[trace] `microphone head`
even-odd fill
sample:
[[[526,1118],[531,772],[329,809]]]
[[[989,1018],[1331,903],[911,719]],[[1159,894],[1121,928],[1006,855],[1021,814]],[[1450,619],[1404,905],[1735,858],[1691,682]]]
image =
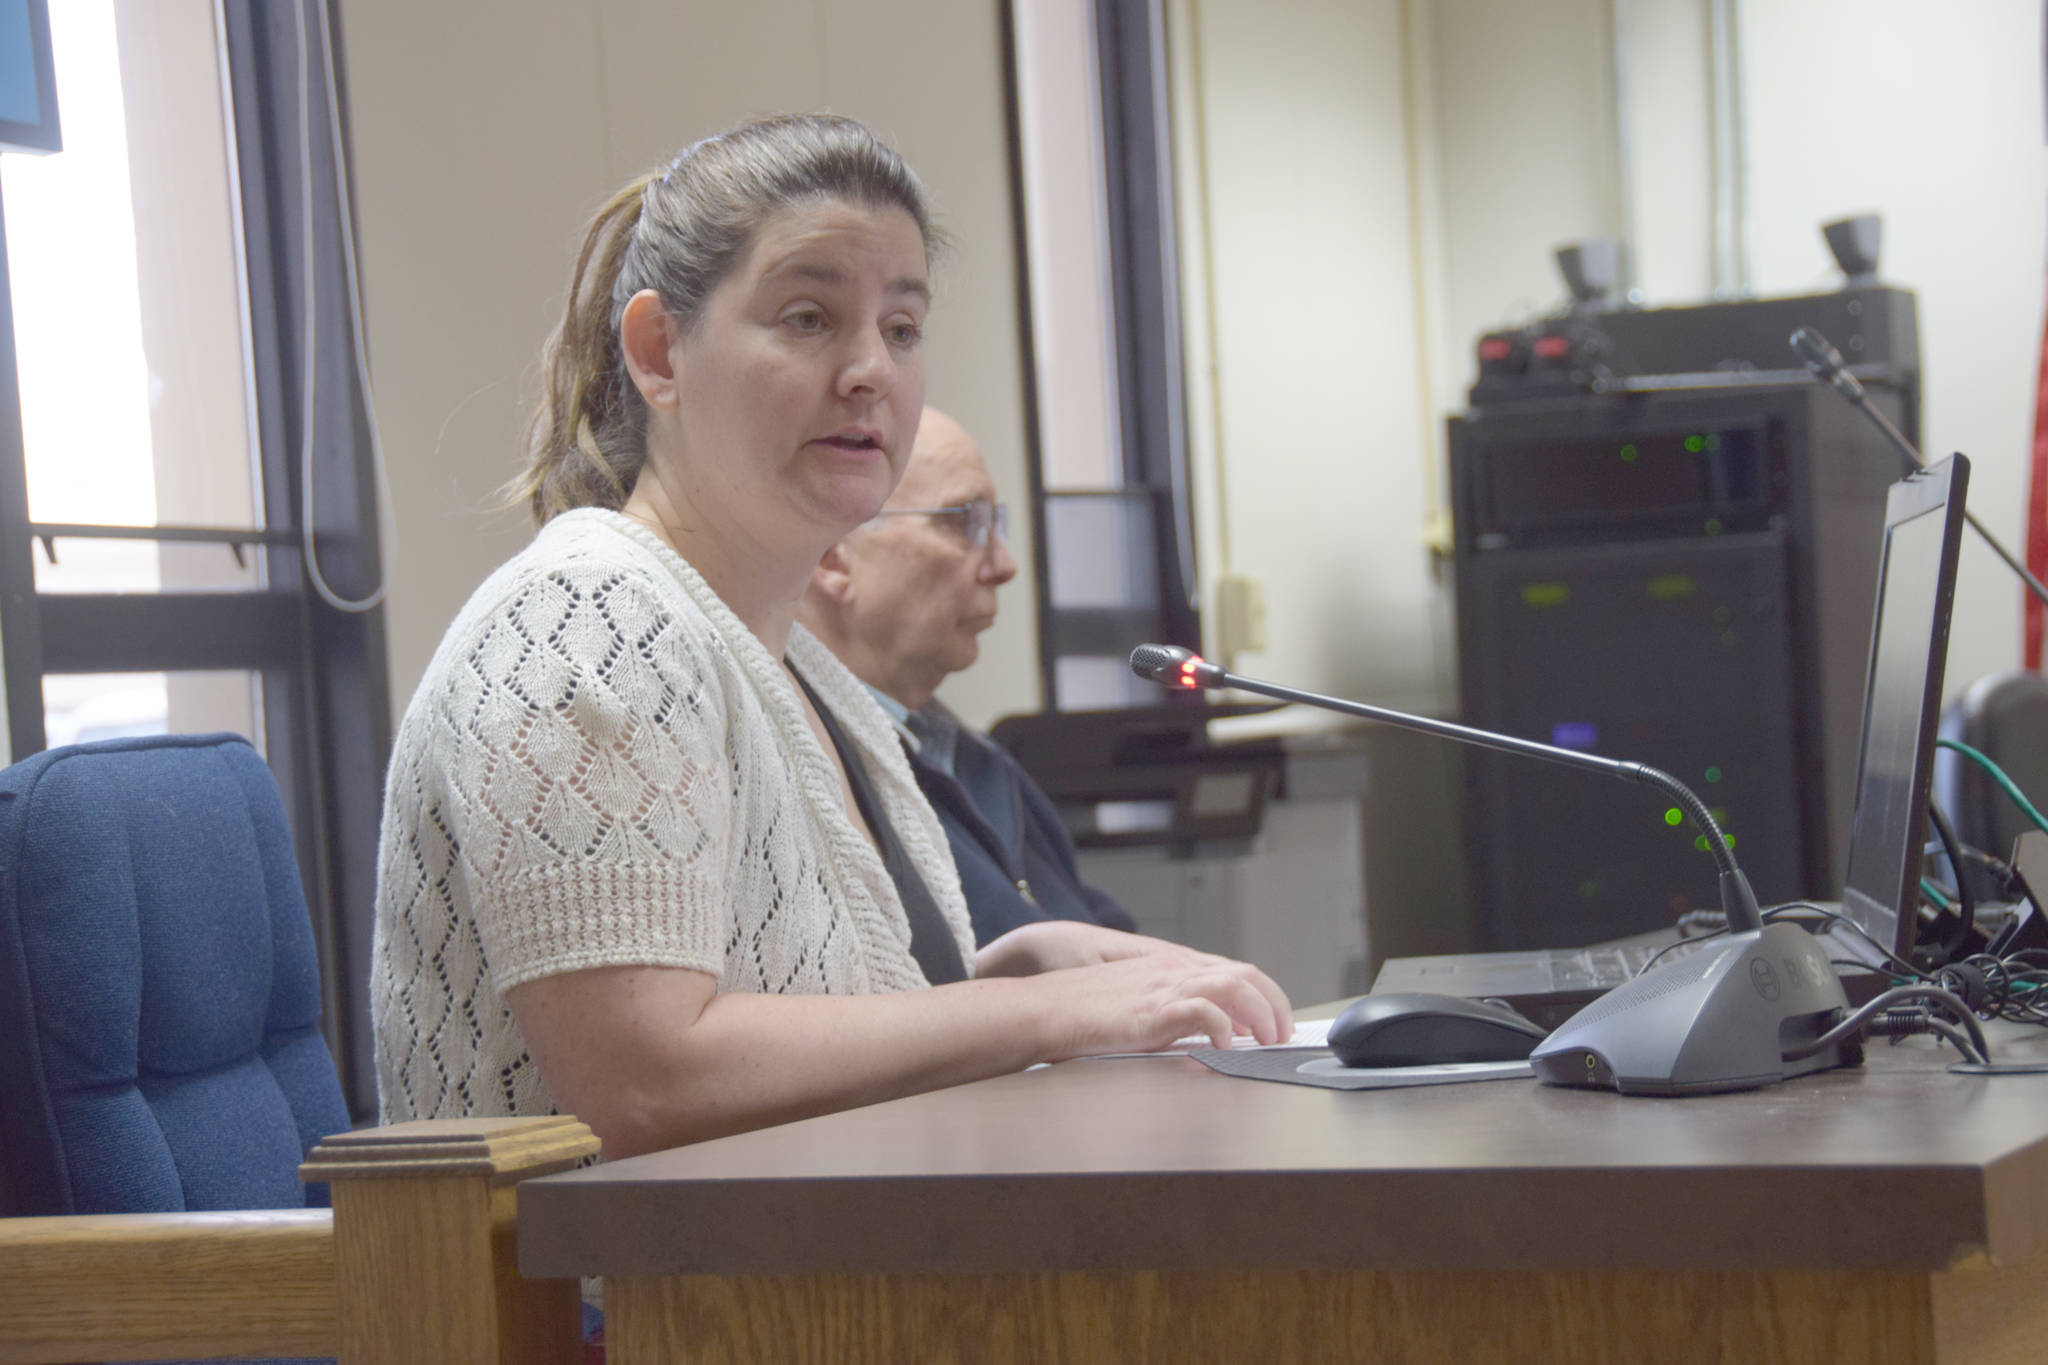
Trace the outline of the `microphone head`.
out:
[[[1790,344],[1802,361],[1822,380],[1831,380],[1835,371],[1839,370],[1844,362],[1840,353],[1822,334],[1810,327],[1803,326],[1791,333]]]
[[[1196,658],[1193,652],[1182,647],[1151,643],[1138,645],[1130,657],[1130,666],[1135,675],[1146,680],[1171,684],[1179,682],[1179,670],[1184,662]]]
[[[1226,671],[1185,648],[1148,642],[1137,647],[1130,656],[1130,667],[1138,677],[1170,686],[1192,689],[1221,685]]]
[[[1852,402],[1861,403],[1865,392],[1861,381],[1848,371],[1842,353],[1814,328],[1802,326],[1791,335],[1790,344],[1812,373],[1819,379],[1832,385]]]

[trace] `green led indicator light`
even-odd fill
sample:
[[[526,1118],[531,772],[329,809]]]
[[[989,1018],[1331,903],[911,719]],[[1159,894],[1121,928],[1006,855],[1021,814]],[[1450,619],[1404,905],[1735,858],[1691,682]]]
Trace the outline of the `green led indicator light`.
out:
[[[1731,849],[1735,848],[1736,840],[1734,834],[1724,833],[1723,838],[1724,844]]]
[[[1703,834],[1695,837],[1694,842],[1694,847],[1699,851],[1704,852],[1708,850],[1708,841],[1705,835]]]
[[[1535,608],[1566,606],[1570,598],[1569,584],[1561,582],[1537,582],[1524,584],[1521,590],[1521,595],[1524,605]]]
[[[1654,575],[1647,583],[1647,593],[1653,600],[1668,601],[1686,598],[1695,595],[1698,586],[1692,575],[1681,573]]]
[[[1699,454],[1705,447],[1705,442],[1700,435],[1690,435],[1685,438],[1684,447],[1688,453]]]
[[[1705,780],[1709,783],[1718,783],[1722,777],[1722,770],[1717,766],[1710,766],[1705,771]]]
[[[1723,530],[1723,524],[1719,518],[1708,518],[1704,525],[1705,534],[1712,536],[1721,534]]]
[[[1620,450],[1620,457],[1625,462],[1633,463],[1637,460],[1639,453],[1638,447],[1634,443],[1623,444]]]
[[[1667,825],[1675,827],[1683,823],[1684,817],[1683,812],[1678,808],[1667,809],[1664,817]]]

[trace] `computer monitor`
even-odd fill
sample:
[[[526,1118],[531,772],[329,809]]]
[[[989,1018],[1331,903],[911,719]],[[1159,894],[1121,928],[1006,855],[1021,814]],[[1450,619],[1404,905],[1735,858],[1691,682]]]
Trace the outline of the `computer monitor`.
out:
[[[0,0],[0,151],[53,152],[61,150],[56,87],[46,0]]]
[[[1915,473],[1894,486],[1889,494],[1863,715],[1859,765],[1842,907],[1874,940],[1904,957],[1914,947],[1930,789],[1969,466],[1959,453]]]

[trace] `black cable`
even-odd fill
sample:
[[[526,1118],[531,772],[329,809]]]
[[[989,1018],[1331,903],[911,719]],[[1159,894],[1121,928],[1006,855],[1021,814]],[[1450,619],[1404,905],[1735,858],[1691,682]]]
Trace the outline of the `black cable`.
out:
[[[1965,842],[1961,847],[1962,856],[1991,873],[2001,888],[2008,887],[2014,869],[2012,864],[2006,860]]]
[[[2048,974],[2031,972],[2013,973],[2002,971],[1998,974],[2001,999],[2001,1018],[2023,1023],[2048,1025]]]
[[[1936,803],[1930,799],[1928,806],[1929,819],[1945,851],[1955,881],[1959,926],[1942,946],[1942,961],[1952,961],[1967,943],[1976,923],[1975,897],[1961,857],[1961,844],[1948,821]]]
[[[2000,964],[2005,986],[2011,1003],[2007,1016],[2024,1022],[2048,1024],[2048,971],[2030,970],[2012,971],[2008,964]]]
[[[2038,978],[2048,979],[2048,974],[2025,971],[2014,972],[2007,961],[1980,951],[1951,966],[1971,967],[1982,975],[1984,983],[1984,998],[1978,1011],[1980,1018],[1998,1018],[2019,1023],[2048,1024],[2048,1013],[2036,999],[2040,994]]]
[[[1640,976],[1646,973],[1668,954],[1680,949],[1694,946],[1730,934],[1723,912],[1709,909],[1696,909],[1687,912],[1678,919],[1677,928],[1680,936],[1676,941],[1661,948],[1647,959],[1636,970],[1634,975]],[[1780,916],[1783,911],[1801,904],[1796,902],[1773,907],[1762,912],[1762,918],[1768,922]]]
[[[1980,952],[1971,954],[1952,966],[1974,967],[1983,977],[1985,993],[1979,1012],[1981,1017],[1999,1017],[2012,1000],[2010,976],[2001,960],[1987,953]]]
[[[1681,938],[1661,948],[1647,959],[1636,969],[1635,976],[1640,976],[1646,973],[1668,954],[1682,948],[1689,948],[1716,938],[1725,936],[1730,932],[1724,927],[1710,932]]]
[[[1885,1014],[1903,1000],[1923,999],[1946,1007],[1958,1017],[1969,1042],[1975,1049],[1975,1056],[1966,1055],[1966,1060],[1983,1064],[1989,1050],[1980,1025],[1966,1004],[1949,992],[1937,987],[1917,983],[1891,989],[1874,997],[1813,1040],[1783,1053],[1784,1060],[1791,1061],[1814,1055],[1836,1045],[1860,1040],[1871,1020]]]
[[[2018,1022],[2048,1025],[2048,973],[2028,972],[2015,975],[2005,973],[2004,982],[2007,993],[2007,1003],[2002,1017]],[[2024,991],[2024,999],[2012,991],[2015,986]]]
[[[1676,926],[1681,938],[1691,938],[1716,933],[1726,932],[1726,916],[1717,910],[1705,909],[1694,909],[1686,912],[1677,919]]]
[[[1784,916],[1787,911],[1802,910],[1840,924],[1853,932],[1876,951],[1902,975],[1916,982],[1925,982],[1930,979],[1928,974],[1910,961],[1900,957],[1885,945],[1880,943],[1860,924],[1851,917],[1835,909],[1809,901],[1794,901],[1775,906],[1765,914],[1767,919]],[[1858,964],[1866,969],[1868,964]]]
[[[1928,998],[1955,1008],[1965,1023],[1966,1033],[1924,1013],[1913,1019],[1911,1031],[1941,1034],[1968,1059],[1974,1050],[1977,1059],[1950,1069],[1979,1074],[1998,1074],[2002,1065],[1988,1062],[1988,1047],[1977,1018],[1996,1018],[2011,1022],[2048,1025],[2048,950],[2026,948],[2001,959],[1986,953],[1971,954],[1960,961],[1982,973],[1985,985],[1981,1007],[1933,984],[1935,978],[1881,944],[1853,918],[1830,907],[1808,901],[1791,901],[1769,907],[1761,913],[1766,922],[1840,923],[1879,953],[1909,982],[1883,993],[1787,1060],[1805,1056],[1841,1038],[1853,1021],[1870,1019],[1891,1003],[1908,998]],[[1634,974],[1645,974],[1670,952],[1728,935],[1724,917],[1711,910],[1690,911],[1678,921],[1681,933],[1708,923],[1722,926],[1682,938],[1657,950]],[[1868,972],[1869,962],[1829,958],[1831,966]],[[2016,1074],[2048,1070],[2048,1064],[2016,1063],[2007,1068]],[[1899,992],[1925,992],[1924,997]]]
[[[1978,1065],[1989,1065],[1988,1055],[1980,1053],[1972,1055],[1973,1050],[1966,1035],[1954,1025],[1930,1015],[1922,1017],[1917,1021],[1921,1030],[1941,1036],[1962,1054],[1966,1063]]]
[[[2035,961],[2048,962],[2048,952],[2030,949],[2017,952],[2002,959],[1981,953],[1964,960],[1984,972],[1987,990],[1986,1015],[2017,1023],[2048,1025],[2048,1010],[2034,1003],[2031,997],[2048,996],[2048,968],[2033,968]],[[1956,1063],[1947,1068],[1953,1073],[1973,1075],[2048,1074],[2048,1059],[2023,1062],[1991,1062],[1987,1055],[1985,1060]],[[2015,990],[2023,990],[2029,998],[2021,999]],[[2012,970],[2017,963],[2023,970]]]
[[[1988,1043],[1970,1003],[1932,983],[1929,975],[1879,942],[1851,917],[1831,907],[1808,901],[1792,901],[1773,906],[1761,912],[1765,922],[1837,922],[1854,933],[1913,981],[1883,992],[1843,1018],[1813,1041],[1783,1055],[1787,1061],[1797,1060],[1862,1035],[1900,1037],[1925,1033],[1943,1038],[1965,1059],[1948,1067],[1951,1073],[1975,1075],[2048,1074],[2048,1062],[1991,1062]],[[1961,960],[1981,972],[1986,983],[1981,1017],[2048,1026],[2048,949],[2022,949],[2001,959],[1986,953],[1971,954]],[[1958,1022],[1953,1024],[1923,1009],[1894,1009],[1909,1000],[1925,1000],[1954,1014]],[[1727,933],[1725,928],[1693,939],[1681,939],[1651,958],[1644,970],[1670,949]],[[1868,971],[1868,963],[1831,960],[1832,965]]]

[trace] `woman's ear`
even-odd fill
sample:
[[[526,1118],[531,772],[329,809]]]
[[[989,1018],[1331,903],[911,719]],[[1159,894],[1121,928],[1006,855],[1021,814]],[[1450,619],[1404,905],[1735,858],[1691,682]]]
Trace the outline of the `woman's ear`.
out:
[[[677,331],[674,320],[654,290],[642,289],[629,300],[622,314],[620,325],[621,348],[629,375],[650,407],[661,409],[675,406],[676,374],[672,351]]]
[[[846,543],[842,541],[833,545],[825,551],[812,575],[811,586],[813,591],[835,605],[844,606],[851,595],[853,584],[853,567],[848,554]]]

